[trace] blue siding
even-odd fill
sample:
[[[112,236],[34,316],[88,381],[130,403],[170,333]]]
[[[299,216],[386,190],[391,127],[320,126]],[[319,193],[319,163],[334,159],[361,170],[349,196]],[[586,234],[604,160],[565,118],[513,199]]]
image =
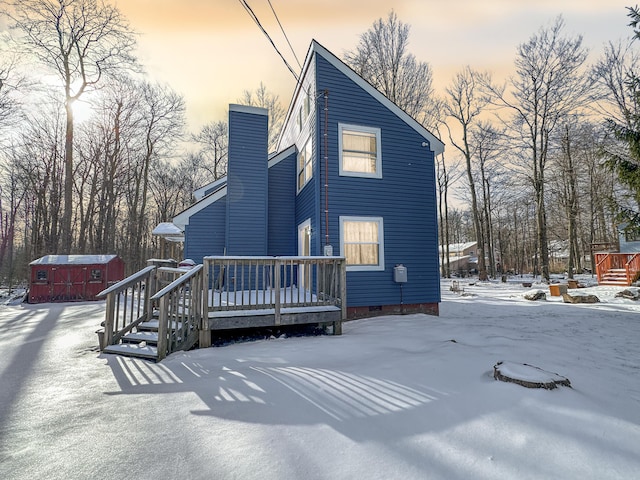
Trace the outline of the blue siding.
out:
[[[268,214],[268,255],[281,256],[297,255],[297,229],[295,221],[296,175],[296,152],[270,168],[268,174],[269,183],[268,198],[269,209]]]
[[[347,272],[348,306],[372,306],[400,304],[400,286],[393,282],[393,266],[401,263],[407,267],[408,281],[403,288],[404,304],[435,303],[440,301],[440,288],[438,266],[435,168],[433,152],[421,144],[426,140],[399,118],[319,55],[316,55],[316,83],[318,91],[329,90],[329,120],[328,124],[329,162],[329,189],[330,235],[335,254],[339,253],[339,216],[369,216],[384,217],[385,271]],[[338,122],[380,128],[382,149],[382,179],[376,179],[338,176]],[[319,125],[316,141],[321,142],[324,117],[318,117]],[[324,207],[324,190],[320,194],[320,204]],[[323,171],[324,167],[320,161],[317,168]]]
[[[225,196],[196,213],[189,219],[189,224],[185,226],[185,258],[191,258],[197,263],[202,263],[203,256],[218,255],[224,255],[225,242],[226,196]]]
[[[229,135],[227,197],[227,255],[267,255],[267,239],[268,163],[267,159],[268,145],[267,123],[268,117],[265,110],[261,109],[265,113],[249,113],[252,107],[242,107],[234,109],[234,106],[230,106],[229,119]]]
[[[312,160],[313,176],[297,195],[296,200],[295,212],[296,226],[296,254],[298,254],[297,249],[297,226],[309,219],[311,220],[311,255],[321,255],[321,249],[320,245],[321,235],[321,230],[318,222],[320,210],[319,197],[320,180],[318,168],[318,142],[315,135],[315,125],[312,125],[311,135],[312,141]],[[297,167],[295,167],[296,178],[293,182],[297,181]]]

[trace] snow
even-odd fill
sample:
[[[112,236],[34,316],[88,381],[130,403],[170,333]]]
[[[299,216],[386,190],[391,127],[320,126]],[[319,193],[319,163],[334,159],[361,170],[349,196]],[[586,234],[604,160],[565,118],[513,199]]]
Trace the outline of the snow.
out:
[[[183,234],[182,230],[171,222],[161,222],[152,230],[152,235],[161,236],[182,236]]]
[[[117,255],[47,255],[31,262],[30,265],[78,265],[101,264],[109,263],[113,259],[117,257]]]
[[[548,372],[537,367],[525,364],[510,362],[499,362],[494,368],[498,367],[501,374],[507,377],[535,384],[540,384],[567,381],[565,378],[552,372]]]
[[[637,479],[640,466],[640,302],[614,296],[622,287],[588,287],[583,292],[597,294],[600,304],[568,304],[548,295],[546,301],[526,301],[521,283],[460,282],[465,295],[450,291],[448,281],[442,283],[441,316],[413,315],[379,317],[345,323],[342,336],[292,337],[175,353],[159,363],[98,353],[96,330],[103,319],[105,302],[0,306],[0,478],[13,480],[86,478],[187,479],[533,479]],[[572,388],[532,389],[493,380],[493,367],[498,361],[532,365],[570,379]],[[548,292],[548,287],[534,282],[534,287]]]

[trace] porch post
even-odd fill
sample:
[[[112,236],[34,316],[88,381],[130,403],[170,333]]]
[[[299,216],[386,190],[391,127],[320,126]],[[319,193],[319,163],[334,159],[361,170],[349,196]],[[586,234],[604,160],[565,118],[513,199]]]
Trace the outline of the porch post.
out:
[[[211,347],[211,334],[208,315],[209,309],[209,296],[210,272],[210,268],[213,262],[209,261],[207,258],[203,258],[203,264],[204,274],[202,278],[201,287],[201,292],[202,296],[201,301],[201,319],[199,333],[199,348],[206,348]]]

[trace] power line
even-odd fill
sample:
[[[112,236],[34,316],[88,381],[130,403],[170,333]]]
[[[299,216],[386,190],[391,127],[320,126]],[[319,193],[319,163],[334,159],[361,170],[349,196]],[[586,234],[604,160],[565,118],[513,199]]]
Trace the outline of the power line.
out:
[[[296,83],[300,81],[298,76],[293,69],[286,60],[273,41],[270,36],[262,25],[254,12],[248,4],[246,0],[238,0],[245,9],[249,15],[267,38],[282,60],[286,66],[292,74],[296,80]]]
[[[272,5],[271,0],[267,0],[269,5],[280,28],[286,40],[289,47],[292,52],[295,59],[299,67],[302,68],[302,66],[296,54],[296,53],[291,44],[286,33],[285,32],[283,27]]]

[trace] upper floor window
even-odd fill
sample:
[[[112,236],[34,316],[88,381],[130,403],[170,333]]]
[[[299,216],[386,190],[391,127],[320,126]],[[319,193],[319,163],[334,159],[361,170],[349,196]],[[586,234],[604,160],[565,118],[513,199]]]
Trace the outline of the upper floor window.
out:
[[[352,176],[376,178],[382,178],[381,141],[381,134],[379,128],[359,126],[343,124],[339,124],[339,151],[340,157],[339,174],[343,176]]]
[[[308,138],[303,148],[298,152],[297,185],[297,189],[299,192],[312,177],[313,173],[312,162],[312,145],[311,138]]]
[[[624,235],[626,243],[627,242],[636,242],[640,241],[640,230],[631,228],[626,230],[625,229]]]
[[[311,107],[310,96],[304,91],[302,101],[298,110],[297,121],[298,131],[302,131],[304,125],[311,111]]]
[[[384,270],[384,245],[383,222],[382,217],[358,217],[340,216],[340,231],[341,253],[346,258],[347,270]]]

